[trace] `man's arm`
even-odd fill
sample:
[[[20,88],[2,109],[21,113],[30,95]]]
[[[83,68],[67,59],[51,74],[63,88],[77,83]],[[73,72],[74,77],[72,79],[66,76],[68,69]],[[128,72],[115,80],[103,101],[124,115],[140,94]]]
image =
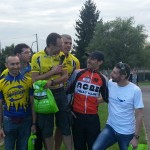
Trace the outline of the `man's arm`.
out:
[[[32,72],[32,78],[33,82],[40,80],[46,80],[50,78],[52,76],[56,74],[63,73],[64,72],[63,69],[63,65],[60,65],[53,67],[52,70],[48,71],[48,72],[43,74],[39,74],[39,72]]]
[[[101,78],[103,82],[103,84],[100,89],[101,95],[102,96],[101,103],[102,101],[102,100],[106,102],[107,104],[109,100],[108,99],[109,92],[108,91],[108,81],[107,77],[106,77],[103,75],[101,75]]]
[[[133,148],[137,148],[138,144],[138,137],[140,134],[141,129],[142,127],[142,123],[144,122],[142,122],[144,114],[143,116],[143,108],[139,108],[135,110],[136,125],[135,130],[135,135],[131,141],[130,143],[132,144]]]
[[[139,135],[142,127],[142,122],[143,124],[142,120],[143,122],[143,115],[144,117],[143,112],[143,108],[140,108],[135,110],[136,123],[136,127],[135,134],[138,135]]]
[[[6,137],[5,136],[2,125],[3,120],[2,122],[3,118],[2,120],[3,116],[3,110],[2,103],[2,99],[0,99],[0,138]]]
[[[32,113],[32,125],[31,129],[32,133],[35,133],[36,131],[36,114],[34,110],[34,100],[33,96],[30,96],[31,107]]]
[[[3,111],[2,104],[2,99],[0,99],[0,130],[2,127],[2,115]]]
[[[49,87],[59,84],[66,82],[68,78],[68,71],[67,70],[63,70],[60,78],[58,78],[52,81],[53,80],[48,81],[48,84],[47,82],[46,87]]]

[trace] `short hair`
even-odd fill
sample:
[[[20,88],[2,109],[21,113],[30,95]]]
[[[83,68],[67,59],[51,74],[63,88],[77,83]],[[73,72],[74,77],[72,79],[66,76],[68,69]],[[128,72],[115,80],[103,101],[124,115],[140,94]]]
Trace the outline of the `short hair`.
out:
[[[128,79],[130,75],[131,69],[129,65],[126,63],[120,62],[118,63],[114,66],[120,70],[120,74],[125,75],[126,75],[126,79]]]
[[[57,43],[57,39],[60,38],[61,40],[61,36],[59,34],[55,33],[50,33],[47,37],[46,41],[46,45],[48,48],[50,44],[54,45],[55,47]]]
[[[62,38],[66,38],[70,40],[72,40],[72,37],[70,35],[66,34],[62,34],[61,36]]]
[[[30,48],[27,44],[23,43],[19,43],[21,44],[17,44],[14,49],[14,54],[16,55],[18,53],[22,53],[22,49],[25,48]]]
[[[11,57],[18,57],[14,54],[10,54],[12,55],[7,55],[5,59],[5,63],[8,63],[8,58]]]

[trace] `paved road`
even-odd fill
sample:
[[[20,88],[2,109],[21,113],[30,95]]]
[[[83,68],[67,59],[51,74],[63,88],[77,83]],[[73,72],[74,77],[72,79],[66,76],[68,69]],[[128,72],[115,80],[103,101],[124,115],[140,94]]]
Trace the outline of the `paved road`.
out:
[[[150,147],[150,86],[141,86],[141,89],[143,94],[144,108],[144,122],[146,130],[148,141]]]

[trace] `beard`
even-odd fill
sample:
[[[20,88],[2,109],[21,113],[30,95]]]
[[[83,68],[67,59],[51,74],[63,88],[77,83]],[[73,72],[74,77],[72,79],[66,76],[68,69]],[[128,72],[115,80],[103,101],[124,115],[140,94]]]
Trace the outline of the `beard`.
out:
[[[112,82],[114,82],[118,83],[119,81],[120,80],[112,79]]]

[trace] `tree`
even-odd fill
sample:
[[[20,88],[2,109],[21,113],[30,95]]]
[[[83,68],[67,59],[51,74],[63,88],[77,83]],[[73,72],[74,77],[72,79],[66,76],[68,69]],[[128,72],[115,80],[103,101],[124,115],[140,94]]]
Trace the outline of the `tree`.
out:
[[[85,61],[84,54],[88,45],[90,41],[93,37],[93,36],[95,29],[96,24],[99,17],[99,13],[101,13],[97,10],[96,9],[96,5],[91,1],[93,0],[87,0],[82,8],[82,10],[80,12],[80,19],[77,20],[75,28],[77,33],[75,35],[77,36],[77,40],[75,40],[76,46],[76,55],[79,60],[81,64],[81,67],[85,67]]]
[[[143,58],[143,67],[146,69],[150,69],[150,58],[149,60],[150,56],[150,43],[147,43],[145,46],[143,56],[142,54]]]
[[[129,63],[132,66],[142,66],[143,59],[143,55],[144,51],[143,51],[145,44],[147,36],[145,33],[145,30],[143,25],[139,25],[135,26],[134,23],[134,18],[131,17],[126,19],[116,18],[115,20],[108,22],[104,23],[101,21],[99,21],[96,27],[96,31],[92,40],[88,48],[89,51],[95,49],[97,49],[104,52],[105,56],[105,67],[110,68],[112,68],[116,63],[121,61]]]
[[[2,53],[0,55],[0,74],[5,68],[5,60],[6,56],[13,54],[14,44],[10,45],[12,46],[6,46],[5,49],[2,49]]]

